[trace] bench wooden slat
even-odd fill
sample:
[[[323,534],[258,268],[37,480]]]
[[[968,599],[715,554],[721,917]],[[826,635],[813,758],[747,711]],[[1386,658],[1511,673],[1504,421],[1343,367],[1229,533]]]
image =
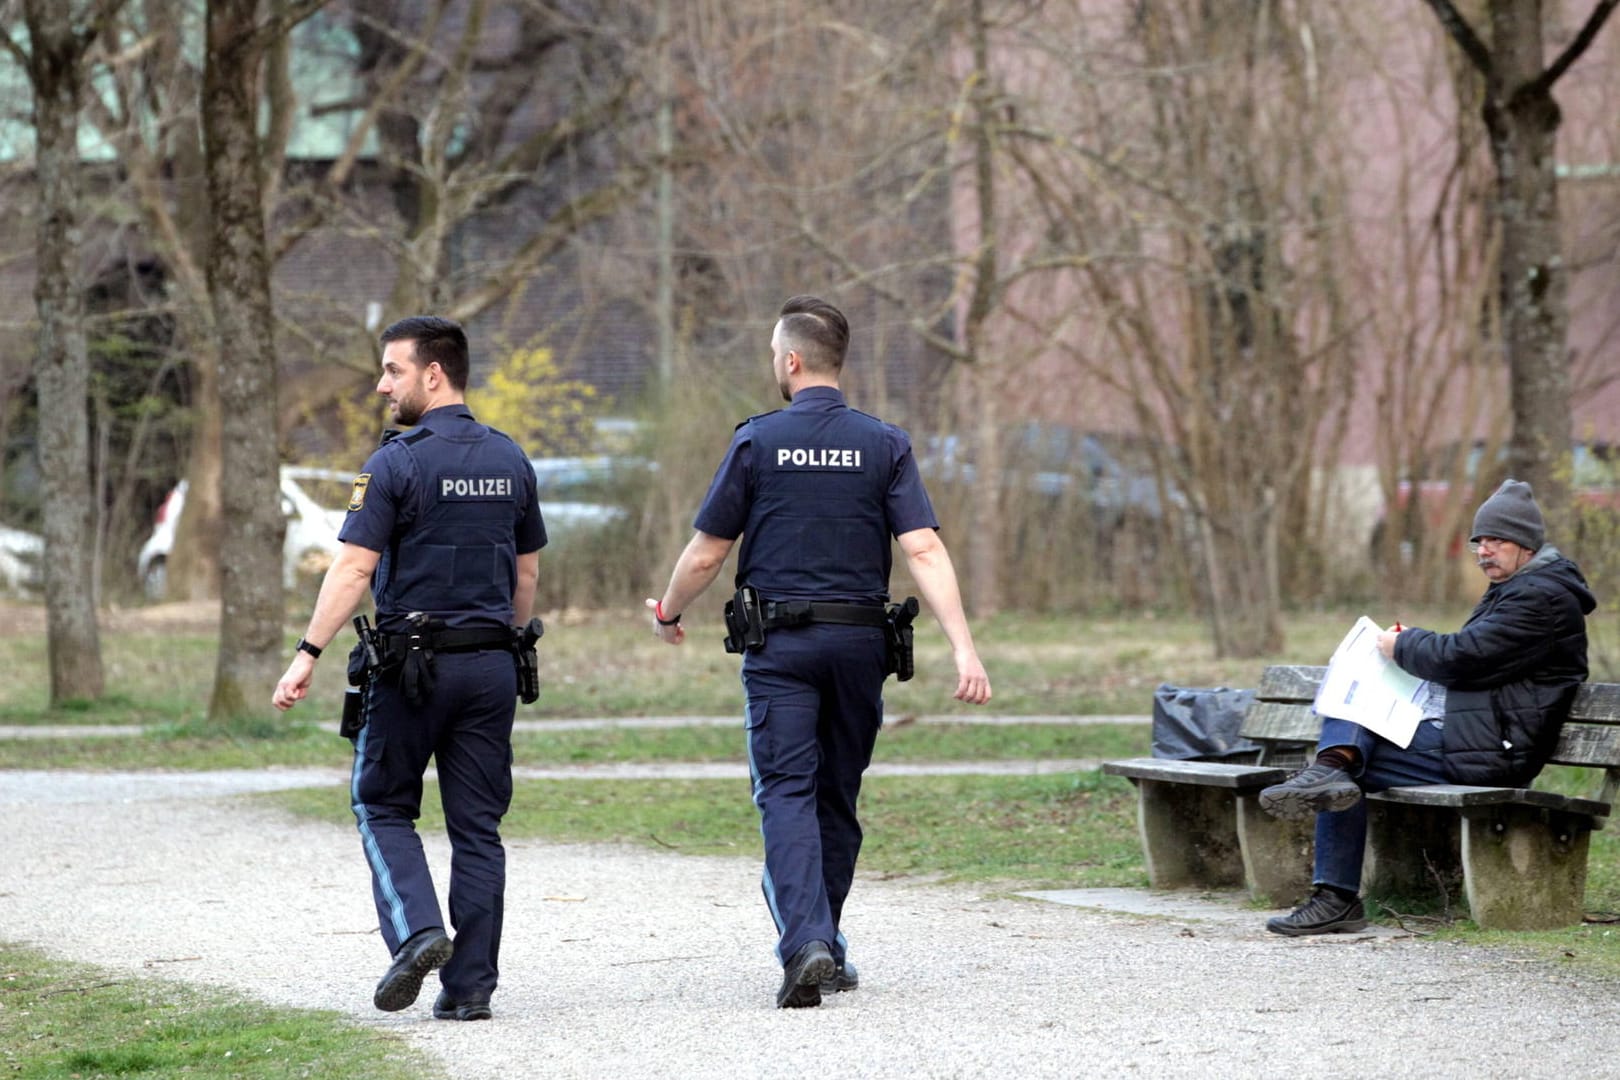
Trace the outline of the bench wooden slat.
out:
[[[1567,796],[1536,789],[1483,787],[1460,785],[1420,785],[1392,789],[1368,795],[1368,799],[1375,801],[1454,809],[1462,809],[1486,806],[1525,806],[1589,818],[1588,827],[1601,828],[1610,810],[1610,804],[1578,796]]]
[[[1596,722],[1620,723],[1620,684],[1604,683],[1586,683],[1579,688],[1571,709],[1571,718]]]
[[[1309,702],[1314,700],[1317,690],[1327,670],[1325,666],[1291,665],[1273,665],[1264,669],[1256,697],[1262,700],[1295,701]]]
[[[1570,720],[1563,725],[1558,743],[1550,760],[1555,764],[1613,768],[1620,767],[1620,726],[1609,724]]]
[[[1316,743],[1320,734],[1321,721],[1308,704],[1288,704],[1258,700],[1251,705],[1242,722],[1240,730],[1243,737],[1262,743],[1284,741]]]
[[[1279,783],[1288,775],[1287,770],[1279,768],[1216,762],[1154,758],[1138,758],[1103,762],[1103,773],[1138,780],[1163,781],[1237,789],[1252,789]]]

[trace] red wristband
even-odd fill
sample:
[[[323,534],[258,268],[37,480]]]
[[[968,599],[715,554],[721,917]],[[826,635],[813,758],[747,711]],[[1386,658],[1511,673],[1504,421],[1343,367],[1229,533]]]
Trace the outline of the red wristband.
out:
[[[681,619],[681,614],[677,613],[674,618],[665,620],[661,604],[661,600],[655,602],[655,620],[661,626],[671,626],[679,624]]]

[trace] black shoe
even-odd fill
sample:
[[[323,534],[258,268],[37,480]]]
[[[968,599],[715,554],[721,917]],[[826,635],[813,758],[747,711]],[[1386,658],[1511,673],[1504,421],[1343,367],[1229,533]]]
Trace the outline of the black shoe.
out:
[[[836,963],[827,945],[820,941],[811,941],[802,946],[784,966],[784,978],[776,999],[778,1008],[798,1008],[819,1006],[821,1002],[821,983],[835,976]]]
[[[825,978],[821,981],[819,989],[822,994],[828,994],[847,991],[852,991],[858,988],[859,984],[858,972],[854,965],[847,961],[837,964],[834,974],[829,978]]]
[[[452,1001],[446,991],[441,991],[436,998],[433,1008],[433,1016],[437,1019],[463,1021],[490,1020],[493,1014],[488,998],[474,998],[459,1002]]]
[[[1316,813],[1341,811],[1350,808],[1363,796],[1360,788],[1345,770],[1316,762],[1282,783],[1263,789],[1259,796],[1259,804],[1263,810],[1275,817],[1286,819],[1305,819]]]
[[[448,962],[453,954],[452,942],[441,928],[431,928],[418,932],[406,941],[395,954],[390,967],[377,986],[374,996],[374,1004],[377,1009],[391,1012],[403,1010],[415,1002],[419,994],[421,985],[426,975]]]
[[[1267,920],[1266,929],[1271,932],[1288,936],[1302,936],[1344,932],[1355,932],[1364,929],[1368,923],[1361,900],[1357,898],[1347,898],[1326,887],[1318,887],[1310,898],[1286,916],[1273,917]]]

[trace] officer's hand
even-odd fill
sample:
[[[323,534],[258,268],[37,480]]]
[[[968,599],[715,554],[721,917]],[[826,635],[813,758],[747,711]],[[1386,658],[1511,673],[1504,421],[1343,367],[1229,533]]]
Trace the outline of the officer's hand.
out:
[[[305,652],[299,651],[295,655],[289,667],[279,681],[273,694],[272,703],[278,710],[286,711],[306,696],[312,678],[314,667],[314,658]]]
[[[657,615],[659,604],[658,599],[648,598],[644,603],[652,618],[654,635],[666,643],[672,645],[679,645],[684,641],[685,633],[683,626],[678,622],[672,625],[664,625],[659,622]]]
[[[991,699],[992,693],[989,678],[982,664],[975,653],[955,657],[958,674],[958,683],[954,697],[958,700],[971,704],[985,704]]]

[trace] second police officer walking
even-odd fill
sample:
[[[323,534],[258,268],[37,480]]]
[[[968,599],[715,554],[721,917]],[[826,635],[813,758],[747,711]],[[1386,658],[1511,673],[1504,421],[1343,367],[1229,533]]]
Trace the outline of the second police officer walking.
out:
[[[656,634],[673,646],[685,640],[680,613],[714,581],[735,542],[741,538],[728,646],[743,650],[747,750],[765,849],[762,891],[779,935],[775,954],[785,970],[775,1003],[788,1008],[820,1005],[822,992],[855,989],[859,980],[839,924],[862,840],[856,801],[882,723],[882,684],[895,665],[886,627],[892,539],[897,539],[916,585],[949,639],[957,674],[956,699],[975,705],[989,701],[992,689],[967,625],[955,574],[904,430],[848,407],[838,385],[849,341],[848,323],[836,306],[814,297],[797,296],[784,303],[771,338],[773,374],[788,408],[740,423],[693,523],[695,529],[660,600],[647,599]]]
[[[512,795],[511,738],[521,665],[531,659],[537,621],[520,640],[512,622],[529,615],[535,598],[539,552],[547,541],[528,455],[511,439],[475,421],[463,400],[469,369],[469,346],[461,325],[426,315],[395,322],[382,333],[382,374],[377,386],[397,422],[413,430],[383,442],[358,474],[339,538],[343,544],[323,583],[305,634],[273,697],[275,706],[285,711],[306,696],[316,661],[371,587],[379,625],[364,636],[356,658],[370,651],[354,748],[351,799],[372,881],[375,906],[393,961],[374,992],[376,1008],[397,1012],[415,1003],[426,975],[441,968],[434,1017],[455,1020],[488,1020],[497,983],[506,869],[499,829]],[[445,823],[453,851],[448,891],[449,937],[415,824],[429,758],[436,764]]]

